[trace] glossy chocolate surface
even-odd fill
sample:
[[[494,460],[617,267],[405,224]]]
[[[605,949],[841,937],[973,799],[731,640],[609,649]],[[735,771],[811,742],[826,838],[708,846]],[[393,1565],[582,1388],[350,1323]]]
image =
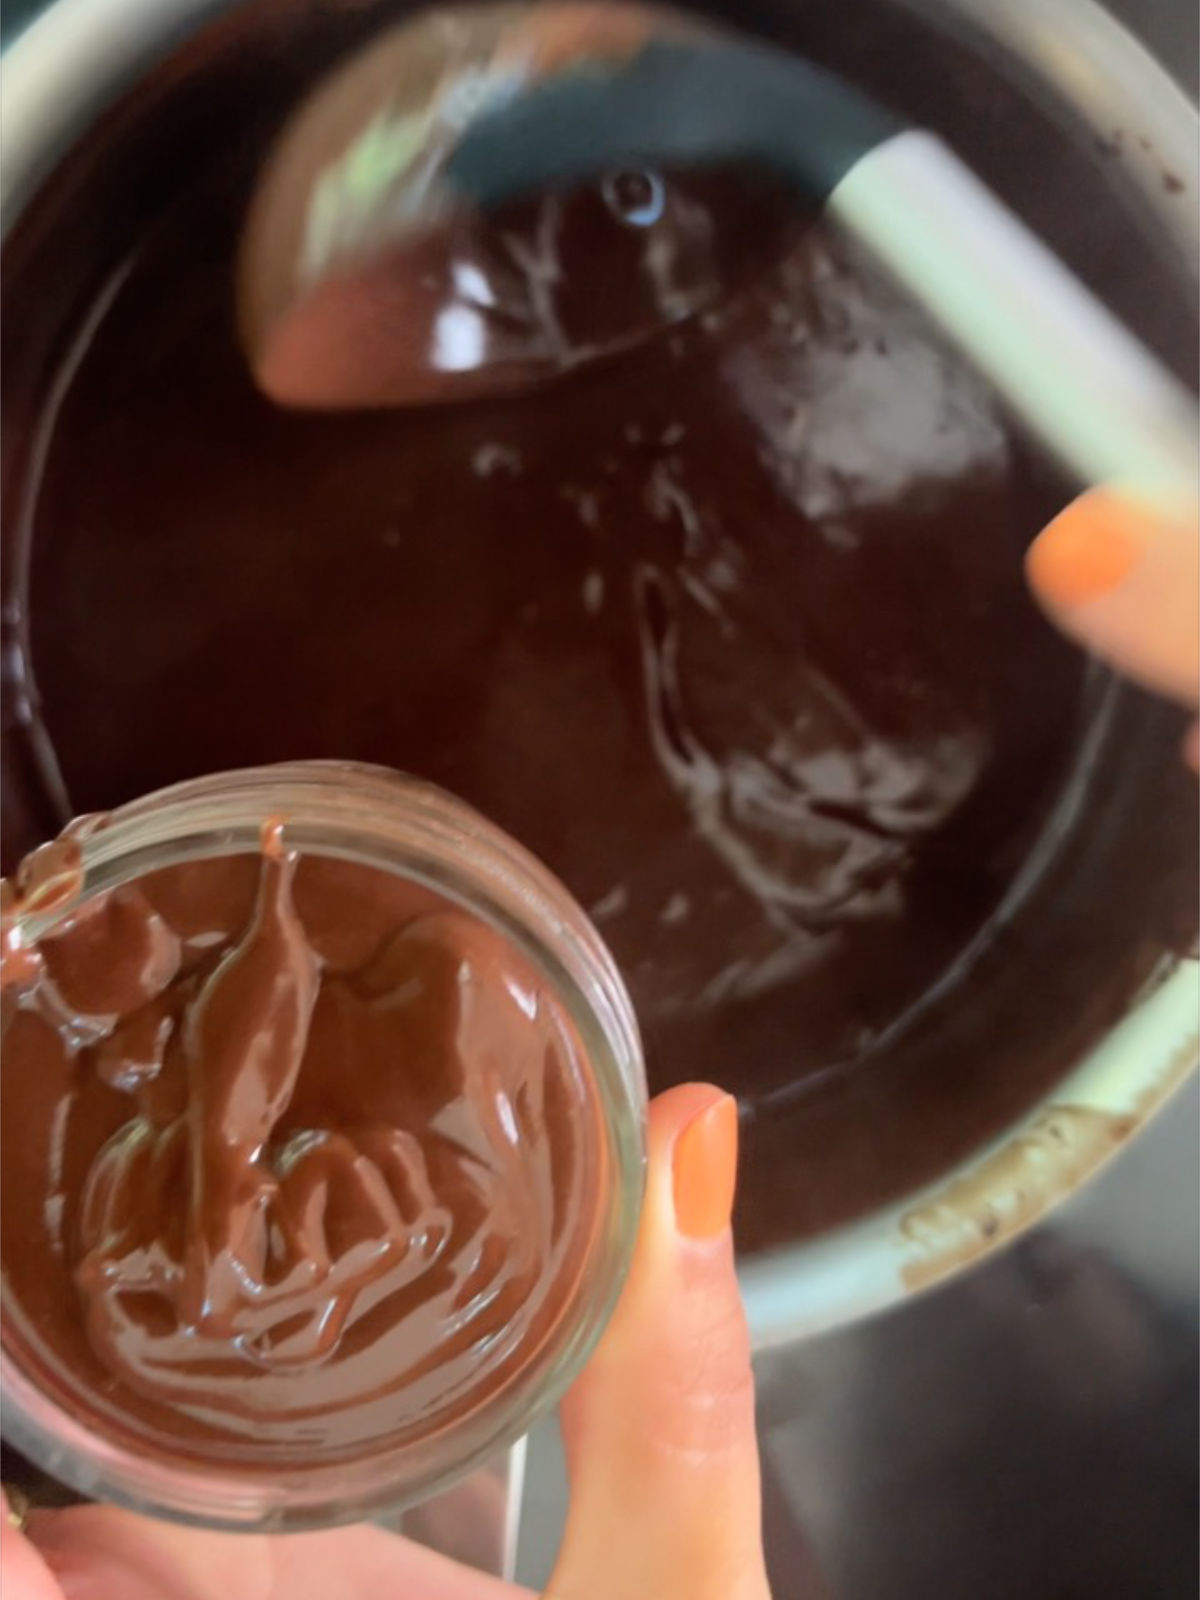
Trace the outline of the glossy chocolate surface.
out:
[[[418,1437],[470,1412],[535,1363],[592,1250],[606,1175],[593,1080],[571,1019],[512,943],[439,896],[376,868],[289,852],[279,826],[265,832],[263,857],[218,857],[167,867],[79,903],[33,948],[20,945],[13,914],[64,883],[69,839],[35,853],[5,890],[2,1248],[5,1278],[43,1351],[150,1448],[181,1448],[230,1464],[329,1458]]]

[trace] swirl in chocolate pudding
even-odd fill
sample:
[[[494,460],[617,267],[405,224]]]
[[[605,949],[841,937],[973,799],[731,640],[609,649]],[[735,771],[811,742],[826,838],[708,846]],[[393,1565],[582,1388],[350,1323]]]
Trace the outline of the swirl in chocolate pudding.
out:
[[[169,867],[83,901],[31,949],[14,936],[16,910],[47,907],[47,885],[71,886],[72,839],[43,848],[6,890],[4,1201],[28,1215],[11,1182],[36,1181],[42,1227],[5,1235],[4,1271],[50,1351],[93,1381],[150,1436],[184,1436],[193,1450],[237,1457],[349,1453],[461,1415],[533,1360],[580,1273],[592,1235],[604,1153],[588,1132],[596,1109],[582,1045],[561,1005],[510,941],[432,892],[376,869],[287,851],[280,828],[267,828],[262,857],[224,857]]]

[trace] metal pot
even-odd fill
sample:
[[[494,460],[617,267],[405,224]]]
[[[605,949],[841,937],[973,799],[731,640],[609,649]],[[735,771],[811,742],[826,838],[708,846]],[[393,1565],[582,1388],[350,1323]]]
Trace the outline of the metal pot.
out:
[[[975,99],[947,73],[940,80],[969,157],[1086,277],[1099,240],[1147,274],[1118,275],[1116,308],[1164,357],[1178,356],[1195,342],[1179,325],[1197,269],[1197,118],[1185,97],[1129,36],[1092,0],[897,0],[891,5],[854,4],[832,11],[796,0],[758,0],[737,12],[741,23],[816,52],[849,72],[872,71],[886,82],[898,42],[921,50],[934,39],[957,59],[986,64],[987,95]],[[1056,1091],[936,1183],[839,1230],[749,1259],[742,1275],[755,1337],[764,1345],[848,1321],[938,1281],[1003,1243],[1086,1178],[1161,1104],[1194,1065],[1200,989],[1193,963],[1163,964],[1097,1051],[1067,1064]],[[276,66],[293,30],[302,56],[306,23],[319,16],[339,36],[350,40],[371,24],[375,9],[285,0],[58,0],[9,47],[4,63],[0,129],[0,176],[5,234],[27,215],[41,185],[100,114],[126,92],[134,115],[146,90],[157,107],[202,103],[207,62],[222,57],[225,93],[255,94],[253,48],[270,49]],[[1035,158],[1015,183],[996,166],[998,152],[1018,130],[1032,152],[1051,136],[1072,146],[1093,187],[1089,201],[1063,210],[1061,193],[1041,182]],[[78,189],[81,269],[92,240],[140,196],[109,187]],[[1102,765],[1128,806],[1153,804],[1154,783],[1145,791],[1122,770],[1112,728],[1086,759]],[[52,323],[34,306],[20,336],[34,343],[54,337]],[[786,1183],[786,1150],[766,1142],[759,1159],[777,1164]],[[246,24],[245,62],[230,69],[231,45]],[[160,184],[170,178],[149,151],[146,168]],[[1148,759],[1162,764],[1161,729]],[[170,53],[187,41],[182,70]],[[1106,212],[1097,218],[1093,201],[1102,192]],[[57,284],[56,295],[67,302],[70,285]],[[1126,733],[1140,717],[1126,708]],[[11,565],[19,591],[22,558]]]

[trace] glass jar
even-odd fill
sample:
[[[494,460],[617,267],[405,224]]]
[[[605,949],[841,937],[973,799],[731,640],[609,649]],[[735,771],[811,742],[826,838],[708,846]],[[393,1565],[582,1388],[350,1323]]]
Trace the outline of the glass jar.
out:
[[[349,1520],[426,1497],[514,1441],[558,1400],[589,1354],[614,1304],[630,1259],[642,1194],[646,1090],[640,1043],[630,1002],[611,957],[583,912],[542,864],[473,810],[436,788],[382,769],[334,762],[304,762],[212,776],[170,788],[117,809],[98,826],[75,829],[80,857],[68,851],[65,873],[16,917],[17,945],[31,946],[60,928],[92,898],[185,863],[261,852],[264,825],[282,823],[284,848],[301,856],[335,858],[418,884],[480,920],[514,946],[573,1027],[591,1083],[593,1164],[600,1190],[575,1275],[531,1353],[466,1407],[398,1442],[389,1434],[354,1455],[307,1446],[308,1460],[248,1459],[245,1450],[228,1469],[214,1455],[148,1450],[95,1424],[97,1408],[65,1362],[50,1350],[4,1278],[2,1369],[6,1437],[49,1472],[85,1494],[202,1525],[251,1530],[306,1527]]]

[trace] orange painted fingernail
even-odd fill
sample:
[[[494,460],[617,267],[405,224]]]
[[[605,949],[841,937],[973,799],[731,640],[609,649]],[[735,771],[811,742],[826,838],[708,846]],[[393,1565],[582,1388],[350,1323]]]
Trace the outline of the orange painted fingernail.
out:
[[[1050,522],[1030,548],[1026,560],[1031,583],[1047,602],[1062,607],[1080,606],[1117,588],[1140,561],[1152,534],[1149,515],[1123,496],[1100,490],[1081,496]]]
[[[736,1099],[727,1094],[714,1101],[685,1126],[675,1140],[672,1156],[673,1197],[677,1229],[686,1237],[697,1240],[714,1239],[729,1227],[736,1183],[738,1142],[738,1111]]]

